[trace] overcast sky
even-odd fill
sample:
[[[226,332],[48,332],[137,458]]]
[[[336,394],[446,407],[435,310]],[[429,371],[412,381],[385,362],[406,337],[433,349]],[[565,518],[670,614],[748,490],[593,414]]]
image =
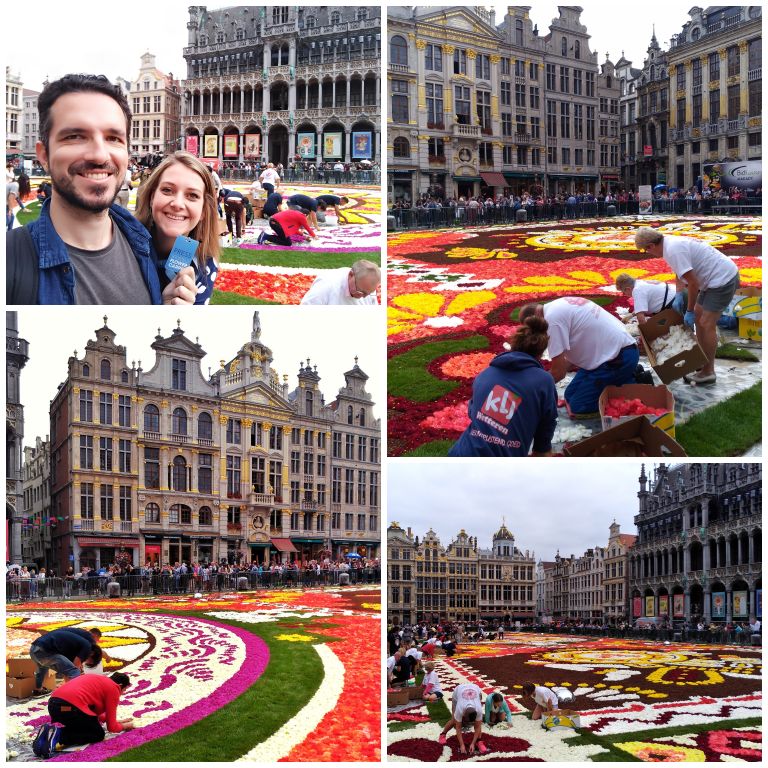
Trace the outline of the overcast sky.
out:
[[[68,358],[76,351],[82,360],[87,340],[95,340],[95,331],[103,326],[103,316],[108,315],[108,325],[116,334],[116,343],[126,347],[128,364],[138,360],[147,372],[154,366],[155,354],[151,346],[159,326],[163,337],[169,337],[179,318],[185,334],[193,342],[197,339],[207,354],[200,363],[206,377],[210,366],[215,373],[222,358],[229,362],[250,338],[253,316],[253,307],[219,307],[189,308],[147,307],[140,310],[117,307],[42,307],[18,310],[19,335],[30,343],[29,361],[21,372],[21,399],[25,409],[24,445],[34,445],[36,435],[45,438],[49,431],[48,409],[60,383],[66,379]],[[274,359],[272,365],[279,375],[288,374],[289,392],[296,387],[299,363],[309,357],[313,366],[317,364],[321,390],[327,403],[331,402],[344,384],[343,373],[354,367],[354,357],[358,355],[360,368],[370,377],[366,387],[376,403],[374,414],[378,419],[384,416],[385,366],[383,315],[367,308],[335,307],[259,307],[262,332],[261,341],[271,348]]]
[[[562,556],[583,554],[590,547],[607,545],[610,524],[616,519],[623,533],[635,534],[634,519],[638,504],[637,494],[641,463],[636,461],[561,459],[517,459],[460,461],[390,460],[388,467],[387,521],[397,521],[404,530],[411,526],[413,534],[422,537],[430,527],[437,533],[443,546],[447,546],[462,528],[471,536],[477,536],[479,547],[490,548],[492,536],[505,520],[519,550],[535,551],[536,559],[553,560],[558,548]],[[653,465],[646,463],[646,475]]]
[[[107,75],[111,80],[119,76],[132,80],[138,76],[141,55],[148,51],[156,56],[156,65],[162,71],[184,80],[187,71],[181,50],[187,43],[188,0],[134,0],[128,4],[115,4],[82,0],[66,3],[41,0],[31,6],[8,2],[4,7],[6,63],[14,73],[20,74],[27,89],[40,90],[46,77],[52,80],[71,72],[88,72]],[[635,67],[641,67],[655,24],[657,37],[663,48],[688,18],[690,2],[647,2],[630,6],[593,0],[584,0],[581,19],[591,36],[590,49],[598,52],[598,62],[603,63],[607,51],[612,61],[617,61],[623,50]],[[558,17],[557,4],[529,3],[532,7],[531,18],[538,26],[541,35],[546,35],[552,19]],[[497,5],[497,23],[503,18],[507,5]],[[212,10],[235,4],[212,2],[207,7]],[[359,5],[343,0],[340,5]]]

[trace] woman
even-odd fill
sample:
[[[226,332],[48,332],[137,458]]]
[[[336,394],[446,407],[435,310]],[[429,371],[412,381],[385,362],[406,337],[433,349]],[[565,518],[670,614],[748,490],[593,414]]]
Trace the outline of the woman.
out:
[[[540,359],[548,344],[548,323],[543,317],[529,316],[517,330],[511,341],[511,351],[500,354],[492,360],[489,367],[478,375],[473,384],[473,394],[468,406],[468,413],[471,423],[449,452],[449,456],[527,456],[533,442],[533,455],[548,455],[551,451],[551,442],[557,420],[557,395],[554,380],[542,367]]]
[[[183,235],[199,242],[193,263],[195,269],[197,294],[195,304],[207,304],[210,300],[218,270],[218,261],[220,253],[219,234],[220,226],[217,210],[217,198],[213,178],[203,163],[193,155],[185,151],[178,151],[163,160],[139,190],[135,216],[150,231],[161,266],[160,273],[162,281],[165,275],[162,265],[169,255],[178,236]]]

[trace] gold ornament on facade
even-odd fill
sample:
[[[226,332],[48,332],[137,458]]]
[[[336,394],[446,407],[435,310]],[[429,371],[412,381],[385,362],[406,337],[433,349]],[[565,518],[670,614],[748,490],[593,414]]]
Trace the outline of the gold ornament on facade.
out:
[[[219,417],[219,421],[221,425],[226,425],[228,421],[228,417],[226,415],[222,415]]]
[[[448,55],[452,55],[455,51],[455,47],[447,44],[442,46],[442,51]]]
[[[719,55],[721,60],[724,61],[727,59],[727,49],[723,48],[717,51]]]
[[[739,50],[741,54],[743,54],[747,53],[749,45],[748,41],[743,41],[739,42]]]
[[[490,62],[493,64],[497,64],[501,61],[501,56],[496,54],[494,54],[490,56]]]
[[[692,61],[689,60],[684,63],[684,65],[686,72],[691,70],[692,68]]]
[[[245,419],[241,422],[246,429],[250,429],[253,424],[253,420],[249,419]]]
[[[282,428],[283,434],[286,436],[290,435],[291,431],[291,427],[287,425],[283,425]]]
[[[427,43],[427,42],[421,39],[417,39],[419,40],[416,40],[416,45],[417,49],[422,50],[426,49]]]
[[[169,401],[165,400],[161,401],[161,407],[163,408],[167,408],[169,405]]]
[[[477,52],[473,49],[466,49],[466,53],[467,59],[473,60],[477,57]]]
[[[668,67],[668,73],[670,77],[674,75],[676,71],[676,65],[672,64]]]

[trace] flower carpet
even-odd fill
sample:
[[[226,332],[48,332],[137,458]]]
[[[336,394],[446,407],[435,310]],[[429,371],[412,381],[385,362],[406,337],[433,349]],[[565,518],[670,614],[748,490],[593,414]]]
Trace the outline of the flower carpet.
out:
[[[135,761],[238,761],[247,762],[378,761],[380,757],[380,696],[379,692],[380,592],[373,587],[310,590],[282,590],[203,597],[163,597],[51,603],[30,603],[7,610],[6,657],[26,656],[31,642],[40,634],[62,627],[101,628],[101,645],[109,658],[104,664],[104,672],[124,671],[133,683],[120,700],[118,718],[133,718],[136,727],[133,731],[110,735],[101,743],[55,756],[56,762]],[[7,759],[34,760],[30,745],[36,729],[48,719],[46,699],[7,700],[6,716]],[[351,728],[360,738],[347,739]]]
[[[468,424],[466,409],[474,377],[500,352],[516,327],[517,309],[532,301],[546,302],[567,295],[586,296],[613,312],[630,304],[614,287],[615,277],[624,271],[637,278],[668,281],[674,278],[666,262],[636,251],[633,240],[637,227],[652,226],[667,234],[679,234],[704,240],[735,260],[743,286],[762,286],[761,217],[727,218],[621,217],[519,226],[407,231],[389,235],[387,265],[388,343],[388,449],[390,455],[402,455],[424,448],[427,455],[443,455]]]
[[[246,229],[243,237],[236,249],[228,249],[224,252],[222,267],[216,281],[216,292],[211,303],[217,303],[216,293],[226,294],[231,303],[252,300],[283,304],[298,304],[315,279],[324,269],[350,265],[359,258],[381,263],[381,195],[378,190],[357,188],[339,189],[324,187],[288,187],[279,191],[285,196],[299,192],[311,196],[327,193],[349,196],[350,203],[342,209],[348,223],[339,226],[332,210],[328,215],[326,224],[320,224],[313,242],[297,242],[291,247],[256,243],[258,234],[268,227],[266,219],[256,219]],[[235,189],[245,192],[247,187],[235,185]]]
[[[669,643],[625,639],[538,635],[522,633],[502,641],[460,645],[460,652],[451,658],[440,657],[436,666],[446,698],[433,704],[417,700],[388,712],[388,760],[408,761],[494,760],[535,761],[753,762],[762,761],[761,650],[730,646]],[[477,684],[485,695],[502,692],[513,714],[510,727],[483,725],[482,739],[490,751],[486,756],[460,756],[455,732],[442,747],[436,739],[449,718],[451,690],[464,681]],[[521,699],[523,681],[569,690],[574,699],[567,706],[580,716],[580,728],[548,731],[528,717],[528,702]]]

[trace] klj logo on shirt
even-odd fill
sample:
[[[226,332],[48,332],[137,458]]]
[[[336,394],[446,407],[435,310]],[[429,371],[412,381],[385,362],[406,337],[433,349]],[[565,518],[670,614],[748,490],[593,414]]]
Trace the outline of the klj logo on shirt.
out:
[[[521,401],[521,397],[513,392],[497,384],[488,395],[481,409],[481,413],[499,424],[508,424]]]

